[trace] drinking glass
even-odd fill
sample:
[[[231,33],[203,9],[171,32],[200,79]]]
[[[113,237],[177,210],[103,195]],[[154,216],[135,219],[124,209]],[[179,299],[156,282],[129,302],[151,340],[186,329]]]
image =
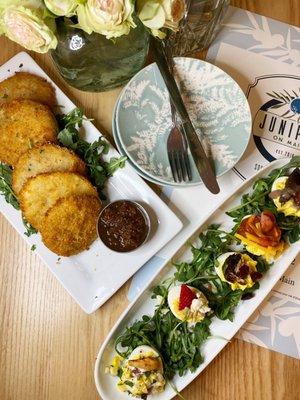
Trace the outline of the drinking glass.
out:
[[[217,33],[220,27],[230,2],[230,0],[187,0],[186,3],[187,12],[181,23],[178,31],[171,34],[167,41],[167,45],[172,52],[173,56],[186,56],[202,50],[206,48],[210,45]]]

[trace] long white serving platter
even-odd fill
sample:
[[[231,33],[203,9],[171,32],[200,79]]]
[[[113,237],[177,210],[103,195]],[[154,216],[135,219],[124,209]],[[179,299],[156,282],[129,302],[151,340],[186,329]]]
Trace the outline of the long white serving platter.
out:
[[[115,339],[123,332],[125,327],[131,324],[145,314],[152,315],[154,308],[154,300],[151,300],[151,288],[174,274],[175,270],[169,260],[163,268],[153,279],[146,288],[123,313],[102,345],[97,358],[94,372],[96,385],[102,400],[126,400],[133,399],[128,394],[122,393],[116,388],[117,378],[109,375],[105,374],[105,367],[110,364],[111,360],[115,354],[114,347]],[[251,299],[240,303],[236,310],[234,321],[224,321],[214,318],[211,327],[212,336],[225,338],[229,340],[234,336],[265,298],[283,274],[300,251],[300,241],[289,247],[285,252],[274,264],[260,282],[260,288],[255,292],[255,296]],[[194,233],[186,245],[182,247],[173,259],[177,261],[185,260],[187,262],[191,260],[190,243],[196,241],[199,233],[212,223],[220,223],[225,230],[229,230],[233,226],[232,219],[224,213],[240,203],[241,196],[245,193],[250,191],[253,182],[260,177],[265,176],[271,171],[288,163],[289,159],[281,159],[273,162],[245,182],[242,186],[227,197],[222,204],[215,209],[204,223]],[[173,381],[178,390],[182,390],[205,369],[214,358],[227,344],[226,340],[212,338],[205,343],[203,347],[204,363],[193,373],[188,373],[182,377],[176,376]],[[159,395],[149,396],[149,399],[166,400],[173,398],[176,394],[168,384],[165,391]]]
[[[109,250],[98,238],[88,250],[71,257],[59,257],[44,246],[39,234],[28,237],[24,235],[24,229],[20,211],[15,210],[11,205],[7,204],[3,196],[0,196],[0,211],[31,246],[36,245],[35,251],[74,299],[86,313],[92,313],[97,309],[107,300],[143,265],[172,239],[182,229],[182,223],[177,217],[128,164],[122,169],[118,170],[108,181],[106,187],[107,198],[111,201],[123,198],[134,200],[142,204],[150,214],[152,228],[149,239],[145,245],[130,253],[117,253]],[[57,101],[62,113],[66,113],[77,107],[70,100],[26,52],[21,52],[0,67],[0,82],[17,72],[22,71],[29,72],[40,76],[51,82],[55,89]],[[92,142],[98,139],[102,135],[89,120],[83,123],[83,130],[87,141]],[[107,158],[121,156],[111,145]]]

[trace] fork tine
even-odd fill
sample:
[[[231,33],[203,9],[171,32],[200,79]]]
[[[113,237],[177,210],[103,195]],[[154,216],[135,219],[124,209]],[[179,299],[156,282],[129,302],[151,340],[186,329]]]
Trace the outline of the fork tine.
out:
[[[168,151],[168,156],[170,165],[173,178],[175,182],[179,182],[177,171],[176,165],[174,157],[174,152],[172,151]]]
[[[190,161],[187,151],[185,151],[184,154],[184,161],[186,168],[188,179],[190,182],[192,179],[192,174],[190,165]]]
[[[180,155],[179,157],[180,152],[179,151],[175,151],[177,152],[174,152],[176,166],[179,182],[182,182],[183,179],[182,174],[183,176],[182,171],[180,159]]]
[[[185,160],[185,151],[183,150],[184,151],[179,151],[178,153],[181,167],[182,177],[185,183],[186,182],[189,180],[186,167]]]

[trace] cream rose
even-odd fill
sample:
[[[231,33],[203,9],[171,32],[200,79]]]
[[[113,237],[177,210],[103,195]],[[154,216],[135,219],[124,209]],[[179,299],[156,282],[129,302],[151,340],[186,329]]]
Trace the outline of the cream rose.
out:
[[[15,6],[13,5],[0,10],[0,21],[1,31],[9,38],[27,49],[42,53],[46,53],[48,50],[53,49],[57,46],[57,40],[53,31],[41,16],[41,13],[36,10],[22,6]]]
[[[168,28],[173,30],[177,30],[179,23],[183,16],[185,12],[185,4],[184,0],[137,0],[137,10],[138,16],[142,22],[146,27],[150,28],[153,34],[161,38],[165,37],[164,33],[159,30],[163,28]]]
[[[86,4],[78,6],[77,10],[78,22],[78,27],[84,30],[88,33],[96,32],[105,35],[108,39],[118,37],[129,33],[131,27],[136,27],[132,18],[132,14],[134,10],[134,6],[131,0],[87,0]]]
[[[46,7],[54,14],[58,16],[64,16],[69,17],[75,14],[75,11],[78,5],[79,1],[75,0],[44,0]]]

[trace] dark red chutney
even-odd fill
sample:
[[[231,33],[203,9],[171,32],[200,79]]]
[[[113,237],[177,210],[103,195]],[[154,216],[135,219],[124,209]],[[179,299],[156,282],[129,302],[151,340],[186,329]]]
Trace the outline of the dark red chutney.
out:
[[[101,212],[98,223],[98,232],[100,238],[106,246],[115,251],[120,252],[126,252],[131,251],[139,247],[146,239],[149,229],[149,223],[142,208],[137,204],[131,201],[125,200],[120,200],[110,204]]]

